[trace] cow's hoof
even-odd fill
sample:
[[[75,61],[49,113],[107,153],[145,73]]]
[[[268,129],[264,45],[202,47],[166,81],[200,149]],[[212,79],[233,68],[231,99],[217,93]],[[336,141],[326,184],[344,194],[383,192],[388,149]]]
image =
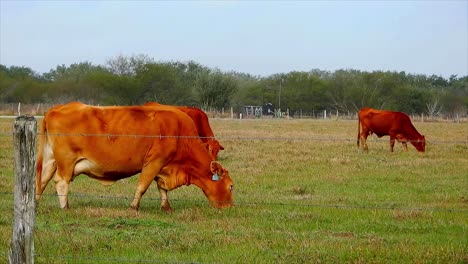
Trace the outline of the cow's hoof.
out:
[[[172,213],[173,211],[173,209],[169,206],[161,206],[161,210],[166,213]]]

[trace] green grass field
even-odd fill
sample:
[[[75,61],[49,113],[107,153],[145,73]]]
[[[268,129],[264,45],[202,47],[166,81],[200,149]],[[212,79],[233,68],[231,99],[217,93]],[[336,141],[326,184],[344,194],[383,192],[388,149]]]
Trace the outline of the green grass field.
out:
[[[107,187],[85,176],[80,176],[73,182],[69,199],[71,210],[59,210],[53,182],[49,184],[37,210],[35,241],[36,263],[232,263],[468,263],[468,123],[414,123],[416,127],[427,139],[426,153],[420,155],[411,144],[407,153],[398,143],[393,154],[389,152],[389,137],[368,139],[369,153],[360,152],[356,147],[357,121],[331,120],[238,120],[212,119],[210,124],[225,149],[220,155],[220,161],[230,172],[235,184],[235,207],[224,210],[211,209],[201,190],[194,186],[182,187],[169,193],[174,213],[166,214],[159,210],[159,194],[154,183],[144,196],[138,214],[128,208],[135,190],[137,177],[126,179]],[[13,120],[2,119],[0,125],[0,262],[6,261],[12,229],[13,205],[13,155],[11,130]]]

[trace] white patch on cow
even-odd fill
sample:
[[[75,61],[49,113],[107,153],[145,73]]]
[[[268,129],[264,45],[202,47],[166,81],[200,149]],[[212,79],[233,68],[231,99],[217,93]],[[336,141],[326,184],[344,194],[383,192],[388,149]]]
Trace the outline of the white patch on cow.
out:
[[[117,180],[113,180],[108,178],[102,178],[104,177],[100,171],[100,168],[93,163],[87,159],[80,159],[75,165],[73,175],[76,176],[83,173],[84,174],[88,175],[88,176],[100,181],[102,185],[108,186],[113,184]]]
[[[43,155],[43,164],[49,162],[52,158],[53,160],[53,155],[52,146],[48,143],[50,142],[46,142],[46,144],[44,144]]]

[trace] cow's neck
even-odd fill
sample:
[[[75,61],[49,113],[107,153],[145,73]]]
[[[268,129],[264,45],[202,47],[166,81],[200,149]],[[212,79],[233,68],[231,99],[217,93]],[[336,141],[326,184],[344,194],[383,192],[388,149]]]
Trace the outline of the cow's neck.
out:
[[[205,188],[204,180],[210,180],[209,176],[211,175],[210,168],[211,159],[207,158],[209,159],[198,159],[191,161],[189,165],[186,168],[186,185],[194,184],[202,189],[206,189]]]
[[[183,164],[185,174],[185,185],[194,184],[203,189],[205,185],[202,183],[207,179],[211,177],[210,164],[212,160],[211,156],[202,144],[201,140],[197,140],[189,139],[185,145],[186,149],[181,150],[182,153],[186,153],[178,160]]]
[[[421,135],[411,123],[410,126],[407,130],[407,135],[406,135],[411,142],[413,142],[413,141],[418,139],[422,136]]]

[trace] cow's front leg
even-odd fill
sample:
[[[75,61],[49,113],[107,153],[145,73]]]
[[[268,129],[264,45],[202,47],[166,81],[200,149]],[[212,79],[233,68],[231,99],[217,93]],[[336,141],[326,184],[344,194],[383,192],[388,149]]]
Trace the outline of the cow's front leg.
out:
[[[407,142],[406,138],[402,135],[400,134],[396,136],[398,137],[397,138],[399,142],[401,142],[402,145],[405,151],[408,151]]]
[[[135,193],[134,198],[130,206],[133,209],[138,211],[140,202],[143,195],[146,192],[150,185],[153,179],[141,173],[137,184],[137,188]]]
[[[405,141],[401,141],[403,147],[405,151],[408,151],[407,142]]]
[[[401,134],[397,134],[393,136],[394,140],[395,140],[402,144],[403,149],[407,151],[408,150],[407,145],[407,139]],[[393,148],[395,147],[391,146],[391,150],[393,153]],[[392,136],[391,137],[392,139]]]
[[[138,180],[137,187],[134,197],[134,198],[130,206],[132,208],[136,210],[138,210],[141,199],[143,195],[147,190],[149,187],[151,183],[159,172],[161,167],[157,165],[153,164],[154,165],[149,165],[143,169]]]
[[[167,190],[163,189],[158,186],[159,192],[160,192],[161,200],[161,210],[167,213],[171,213],[172,211],[172,209],[169,202],[167,194]]]

